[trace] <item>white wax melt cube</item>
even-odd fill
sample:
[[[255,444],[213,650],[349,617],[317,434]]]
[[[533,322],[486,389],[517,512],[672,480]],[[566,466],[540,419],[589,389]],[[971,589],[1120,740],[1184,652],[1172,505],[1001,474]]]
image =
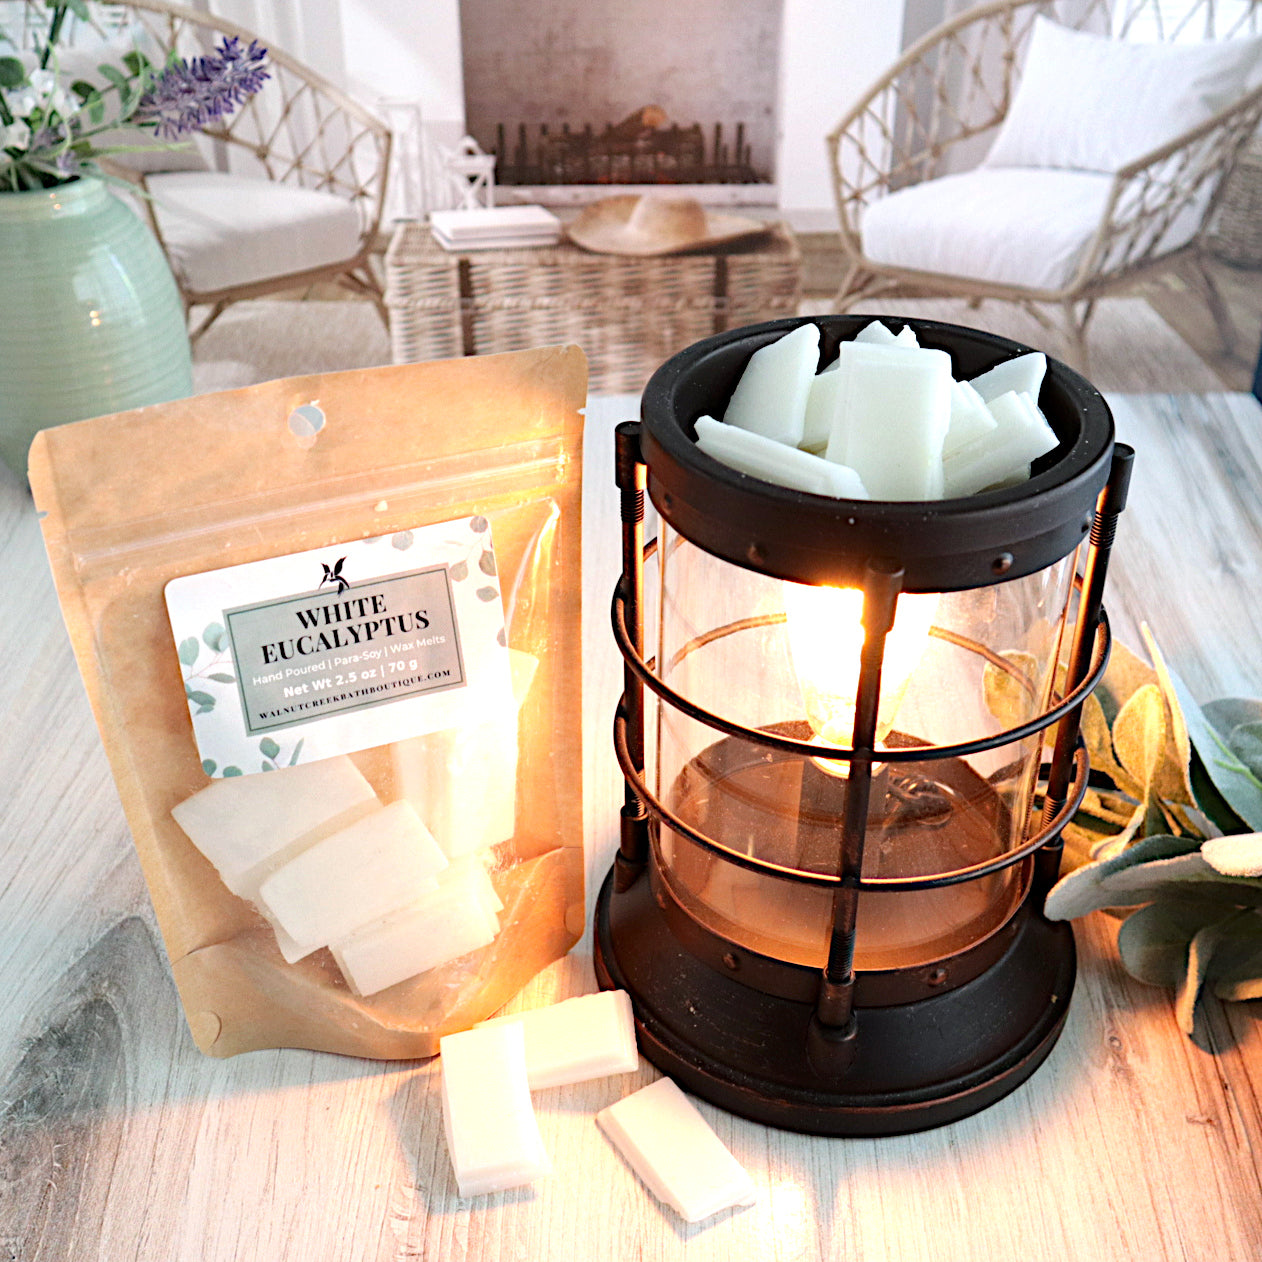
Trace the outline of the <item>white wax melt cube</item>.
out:
[[[454,859],[510,839],[517,829],[515,812],[519,730],[517,712],[528,693],[539,659],[510,648],[509,657],[515,707],[481,722],[431,733],[395,743],[391,748],[397,791],[413,805],[449,858]]]
[[[906,325],[896,334],[880,321],[874,320],[859,331],[853,340],[861,342],[890,345],[896,344],[914,348],[919,346],[916,336],[910,325]]]
[[[868,498],[863,484],[854,470],[754,433],[702,416],[696,421],[697,447],[714,459],[751,476],[794,489],[837,498]]]
[[[409,905],[368,923],[349,936],[331,945],[333,957],[353,990],[365,997],[493,943],[499,929],[498,914],[503,905],[478,857],[472,856],[454,862],[440,873],[433,887],[420,893]]]
[[[843,382],[833,429],[826,451],[826,458],[855,469],[872,499],[888,500],[928,500],[942,497],[942,450],[950,420],[952,376],[950,358],[944,351],[854,341],[840,344],[839,353]]]
[[[565,1085],[637,1070],[639,1062],[630,997],[625,991],[603,991],[569,999],[546,1007],[490,1019],[485,1025],[519,1021],[524,1027],[528,1081],[532,1090]]]
[[[440,1040],[443,1111],[446,1140],[460,1196],[467,1197],[521,1186],[549,1173],[551,1169],[532,1105],[526,1071],[524,1032],[520,1023],[507,1023],[450,1034]]]
[[[997,423],[989,408],[970,382],[952,381],[950,421],[943,451],[944,459],[964,445],[992,433]]]
[[[802,441],[808,395],[818,362],[819,328],[808,322],[753,353],[742,374],[722,418],[725,423],[795,447]]]
[[[697,1222],[730,1206],[754,1204],[757,1196],[751,1179],[678,1086],[670,1078],[664,1078],[600,1111],[596,1120],[656,1198],[670,1206],[688,1222]]]
[[[1036,403],[1046,370],[1046,356],[1041,352],[1030,352],[1002,362],[986,372],[972,379],[971,383],[985,402],[989,404],[1001,395],[1010,392],[1027,393]]]
[[[428,888],[448,861],[409,803],[400,801],[387,806],[303,850],[264,879],[259,888],[259,902],[298,947],[311,950],[343,939],[361,926],[409,902]]]
[[[831,434],[843,379],[837,368],[840,360],[835,360],[816,375],[812,381],[808,397],[802,440],[799,445],[801,449],[816,454],[822,454],[826,448]]]
[[[988,405],[997,423],[993,431],[957,449],[944,460],[945,493],[949,496],[966,496],[1028,473],[1030,462],[1055,448],[1059,440],[1029,395],[1010,392],[996,399]]]
[[[172,816],[197,847],[216,868],[225,885],[235,894],[254,901],[261,878],[298,849],[350,823],[379,806],[374,790],[348,757],[337,757],[268,772],[218,779],[172,809]]]

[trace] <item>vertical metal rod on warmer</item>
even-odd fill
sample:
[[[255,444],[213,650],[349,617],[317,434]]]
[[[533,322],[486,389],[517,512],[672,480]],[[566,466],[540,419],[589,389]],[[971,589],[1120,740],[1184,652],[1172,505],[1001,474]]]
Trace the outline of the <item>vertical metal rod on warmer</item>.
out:
[[[1078,613],[1064,687],[1065,693],[1073,690],[1090,673],[1101,615],[1104,586],[1118,518],[1125,507],[1135,452],[1128,444],[1117,443],[1115,447],[1108,481],[1099,496],[1091,530]],[[1064,806],[1068,796],[1074,753],[1079,733],[1082,707],[1078,706],[1063,717],[1058,726],[1044,803],[1042,822],[1047,825]],[[1043,848],[1039,858],[1040,882],[1050,887],[1058,874],[1063,843],[1059,837]]]
[[[643,658],[643,569],[646,469],[640,450],[640,424],[626,421],[615,428],[616,483],[619,489],[622,536],[622,573],[619,583],[627,631],[638,658]],[[633,881],[648,859],[648,813],[645,805],[628,781],[624,783],[624,803],[620,811],[619,883]],[[644,687],[629,666],[624,664],[624,686],[618,712],[625,725],[626,746],[630,760],[638,773],[644,773]]]
[[[879,705],[880,686],[886,638],[891,627],[903,577],[903,568],[883,562],[869,562],[865,576],[863,622],[865,635],[861,654],[852,742],[854,755],[849,764],[841,841],[840,883],[833,897],[830,945],[816,1009],[819,1025],[842,1033],[852,1026],[853,1010],[855,939],[861,869],[866,834]]]

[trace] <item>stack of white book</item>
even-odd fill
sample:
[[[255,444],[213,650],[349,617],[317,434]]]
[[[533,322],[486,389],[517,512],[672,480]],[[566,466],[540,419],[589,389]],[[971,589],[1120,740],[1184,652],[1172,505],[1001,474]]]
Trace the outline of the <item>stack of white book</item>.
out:
[[[430,216],[431,231],[435,239],[446,249],[462,251],[482,249],[554,245],[560,240],[562,224],[557,217],[540,205],[514,205],[509,206],[433,211]]]

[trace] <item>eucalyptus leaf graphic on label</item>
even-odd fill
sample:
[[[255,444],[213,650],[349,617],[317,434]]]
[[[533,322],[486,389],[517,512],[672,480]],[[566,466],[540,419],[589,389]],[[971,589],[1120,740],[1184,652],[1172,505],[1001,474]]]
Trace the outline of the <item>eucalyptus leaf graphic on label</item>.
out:
[[[452,564],[449,568],[449,576],[452,582],[462,582],[469,576],[469,567],[467,561],[462,560]]]
[[[180,662],[185,666],[191,666],[195,664],[200,651],[200,646],[197,639],[190,637],[181,641],[177,651]]]
[[[497,576],[497,569],[494,554],[489,550],[484,550],[479,559],[479,567],[483,573],[489,576]]]
[[[398,550],[403,551],[411,548],[413,544],[414,538],[412,531],[404,531],[394,535],[391,540],[392,546]]]
[[[217,622],[213,622],[206,627],[202,635],[203,642],[215,653],[222,653],[227,646],[226,630],[223,625]]]
[[[189,701],[197,706],[196,713],[200,714],[209,712],[214,709],[216,702],[215,697],[203,691],[190,688],[186,684],[186,695]]]
[[[470,520],[470,526],[471,530],[478,534],[485,533],[489,528],[489,522],[486,517],[479,515],[475,515]]]
[[[498,589],[491,586],[486,586],[478,589],[476,593],[478,599],[487,602],[497,599],[499,595]]]

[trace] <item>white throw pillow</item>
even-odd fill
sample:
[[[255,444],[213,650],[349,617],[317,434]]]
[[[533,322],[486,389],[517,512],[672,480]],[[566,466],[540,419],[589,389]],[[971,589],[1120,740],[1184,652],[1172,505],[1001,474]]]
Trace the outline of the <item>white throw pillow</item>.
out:
[[[1262,61],[1262,38],[1191,43],[1131,43],[1071,30],[1040,16],[1035,19],[1022,76],[1006,118],[983,165],[995,167],[1052,167],[1111,173],[1201,123],[1238,97]]]

